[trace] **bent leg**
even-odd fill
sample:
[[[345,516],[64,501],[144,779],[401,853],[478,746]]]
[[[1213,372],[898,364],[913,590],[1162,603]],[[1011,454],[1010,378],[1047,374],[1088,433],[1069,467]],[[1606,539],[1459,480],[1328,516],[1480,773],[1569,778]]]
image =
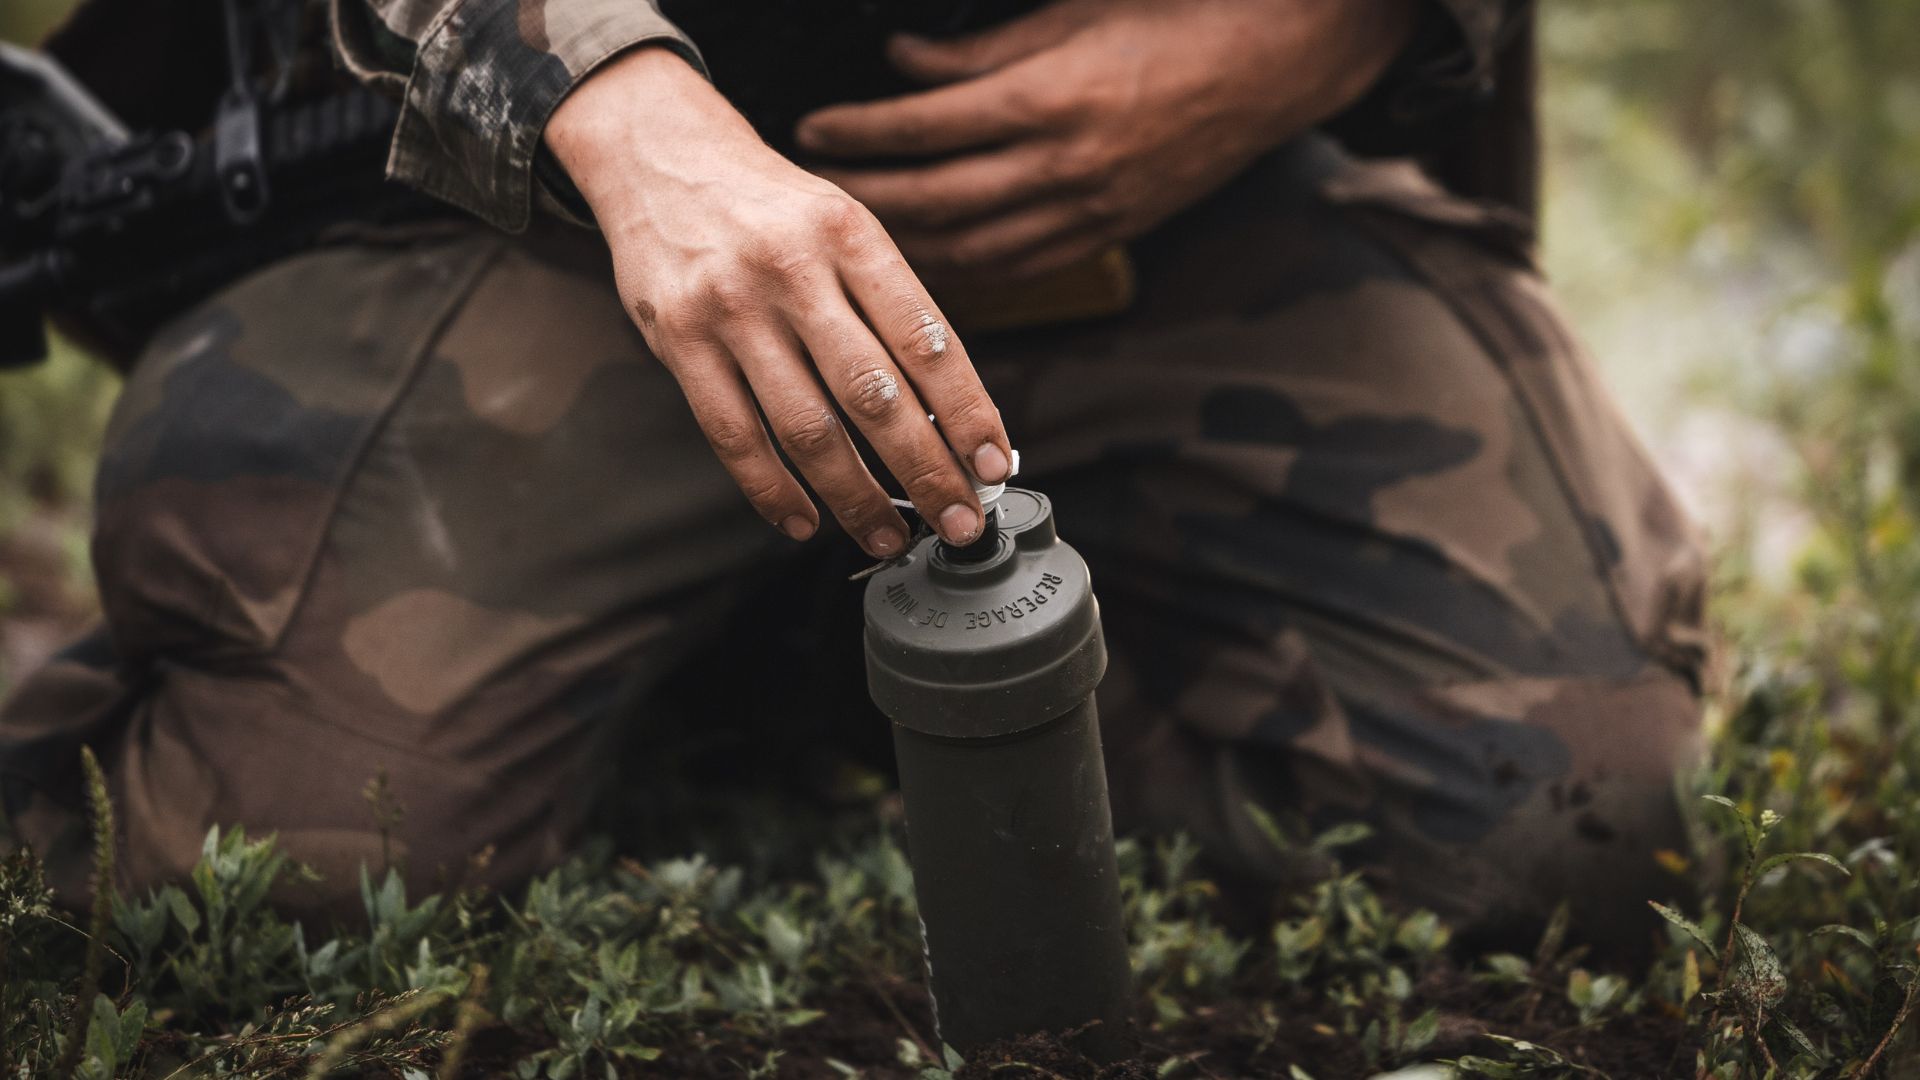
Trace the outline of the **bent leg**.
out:
[[[22,833],[44,849],[77,819],[68,760],[83,739],[101,750],[122,815],[126,886],[182,877],[212,824],[276,832],[290,854],[321,869],[325,895],[350,895],[363,860],[377,868],[390,850],[421,886],[492,846],[486,880],[514,880],[554,862],[584,813],[621,711],[701,638],[735,571],[768,556],[777,537],[753,516],[708,451],[677,390],[624,318],[595,238],[555,232],[519,242],[464,229],[313,252],[256,275],[170,327],[139,364],[115,413],[100,474],[95,558],[112,645],[52,665],[22,688],[0,721],[0,761]],[[402,816],[382,823],[362,793],[377,775]]]
[[[1274,881],[1305,872],[1272,850],[1248,805],[1322,825],[1359,818],[1377,832],[1357,853],[1413,899],[1480,928],[1543,915],[1570,899],[1591,936],[1632,940],[1648,899],[1667,894],[1654,853],[1683,843],[1672,778],[1696,754],[1700,557],[1681,517],[1542,295],[1542,287],[1499,219],[1385,166],[1353,165],[1322,144],[1305,143],[1268,161],[1140,246],[1143,301],[1128,316],[1094,327],[974,344],[1040,487],[1056,497],[1063,534],[1089,558],[1115,663],[1099,699],[1122,826],[1189,829],[1236,869]]]

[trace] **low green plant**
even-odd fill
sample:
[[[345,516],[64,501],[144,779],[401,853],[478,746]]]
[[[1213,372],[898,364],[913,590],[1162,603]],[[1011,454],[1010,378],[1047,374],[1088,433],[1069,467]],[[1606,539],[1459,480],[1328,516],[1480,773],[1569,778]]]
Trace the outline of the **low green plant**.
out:
[[[361,919],[349,929],[288,920],[269,898],[306,877],[268,838],[212,829],[187,883],[128,898],[103,888],[92,929],[60,914],[30,853],[0,860],[0,1026],[8,1076],[136,1077],[454,1074],[462,1066],[556,1079],[655,1072],[690,1054],[710,1057],[741,1075],[781,1075],[793,1035],[832,1020],[829,1002],[849,988],[880,991],[900,1024],[892,1060],[831,1059],[840,1076],[1019,1075],[1015,1058],[977,1069],[940,1047],[913,1004],[921,950],[908,863],[888,829],[863,829],[804,878],[757,878],[698,856],[641,863],[593,845],[513,898],[470,887],[410,898],[398,867],[361,873]],[[1672,1016],[1676,1069],[1702,1078],[1898,1076],[1910,1063],[1920,911],[1900,878],[1920,829],[1913,818],[1866,818],[1893,831],[1864,838],[1838,856],[1804,847],[1816,825],[1837,837],[1853,832],[1785,793],[1832,802],[1836,789],[1804,783],[1780,746],[1750,748],[1770,769],[1704,798],[1699,847],[1687,856],[1708,884],[1697,915],[1655,905],[1670,927],[1669,944],[1643,977],[1592,967],[1560,913],[1530,955],[1461,956],[1443,919],[1388,903],[1361,874],[1335,868],[1333,858],[1368,834],[1350,825],[1294,842],[1269,822],[1275,842],[1328,862],[1329,874],[1297,892],[1260,935],[1232,932],[1217,917],[1218,889],[1197,872],[1199,850],[1184,837],[1121,844],[1122,887],[1147,1048],[1162,1076],[1207,1075],[1210,1040],[1228,1040],[1271,1075],[1347,1076],[1296,1050],[1303,1038],[1355,1049],[1355,1067],[1375,1072],[1438,1056],[1462,1076],[1506,1077],[1611,1076],[1569,1045],[1581,1030],[1609,1030],[1649,1014]],[[476,1065],[472,1045],[478,1032],[509,1048]],[[1758,685],[1741,710],[1773,709],[1781,698]],[[1460,995],[1490,1003],[1484,1015],[1461,1014]]]

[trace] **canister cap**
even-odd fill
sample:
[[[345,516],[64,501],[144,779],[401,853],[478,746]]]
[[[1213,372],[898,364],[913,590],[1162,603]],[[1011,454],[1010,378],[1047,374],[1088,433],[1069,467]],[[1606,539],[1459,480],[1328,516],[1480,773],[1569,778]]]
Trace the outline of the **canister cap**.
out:
[[[1038,492],[1009,487],[998,502],[999,535],[991,552],[970,551],[965,559],[956,558],[935,539],[924,540],[901,561],[869,579],[865,597],[866,650],[870,692],[877,706],[898,724],[933,736],[987,738],[1013,734],[1059,717],[1092,694],[1104,673],[1107,657],[1085,562],[1055,532],[1050,501]]]
[[[1026,548],[1035,550],[1047,547],[1058,541],[1050,500],[1040,493],[1024,489],[1008,488],[997,503],[1000,532],[1016,537],[1016,542]]]

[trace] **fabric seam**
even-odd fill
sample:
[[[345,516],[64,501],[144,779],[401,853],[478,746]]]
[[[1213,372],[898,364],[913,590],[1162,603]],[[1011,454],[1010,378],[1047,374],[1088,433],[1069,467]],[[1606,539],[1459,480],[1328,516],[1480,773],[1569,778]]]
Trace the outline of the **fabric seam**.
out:
[[[399,406],[419,379],[433,345],[442,337],[451,321],[465,308],[473,293],[473,287],[500,257],[507,244],[495,238],[487,238],[488,250],[475,259],[465,275],[452,284],[445,306],[427,321],[417,338],[406,347],[405,369],[343,465],[304,562],[294,603],[271,639],[265,643],[264,653],[278,652],[307,603],[322,553],[325,549],[345,498],[373,445],[383,436]]]

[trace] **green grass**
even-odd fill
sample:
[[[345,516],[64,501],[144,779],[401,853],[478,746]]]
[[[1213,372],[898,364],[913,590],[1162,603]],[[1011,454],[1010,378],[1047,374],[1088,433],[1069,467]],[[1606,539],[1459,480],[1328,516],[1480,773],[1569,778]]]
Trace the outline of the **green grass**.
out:
[[[930,1044],[909,869],[888,824],[864,818],[835,830],[809,875],[713,866],[700,856],[639,863],[593,847],[514,898],[467,889],[409,898],[393,868],[367,868],[360,883],[363,927],[346,931],[285,920],[268,898],[300,874],[267,840],[214,831],[188,884],[137,897],[105,895],[88,926],[57,914],[28,855],[0,866],[0,938],[5,946],[4,1031],[14,1075],[105,1077],[371,1075],[765,1075],[1074,1075],[1012,1047],[971,1065]],[[1440,1058],[1463,1076],[1904,1076],[1920,1062],[1907,1031],[1915,999],[1920,907],[1911,861],[1920,842],[1920,735],[1871,708],[1839,707],[1810,650],[1745,667],[1730,689],[1713,769],[1702,775],[1700,846],[1687,854],[1705,888],[1696,912],[1669,911],[1668,945],[1644,973],[1593,970],[1556,925],[1531,954],[1460,955],[1439,918],[1386,905],[1356,874],[1330,876],[1257,933],[1232,934],[1212,918],[1212,886],[1193,875],[1195,851],[1182,841],[1124,845],[1123,876],[1145,1050],[1129,1075],[1349,1077]],[[884,1056],[843,1039],[851,1011],[875,1019]],[[1311,841],[1332,852],[1364,835],[1348,827]],[[111,877],[112,844],[101,843],[97,875]]]

